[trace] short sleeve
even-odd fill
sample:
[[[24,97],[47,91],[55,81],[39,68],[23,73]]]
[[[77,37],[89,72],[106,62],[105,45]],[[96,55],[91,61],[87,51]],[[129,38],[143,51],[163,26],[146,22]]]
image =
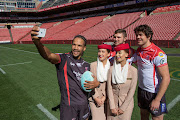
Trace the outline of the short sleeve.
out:
[[[60,63],[61,61],[61,54],[56,53],[56,56],[57,54],[59,58],[60,58],[58,62],[56,64]]]
[[[132,57],[126,60],[130,63],[130,64],[138,62],[137,61],[137,53],[134,53]]]
[[[167,55],[165,53],[161,52],[159,52],[157,56],[154,58],[154,62],[155,66],[159,67],[167,65]]]

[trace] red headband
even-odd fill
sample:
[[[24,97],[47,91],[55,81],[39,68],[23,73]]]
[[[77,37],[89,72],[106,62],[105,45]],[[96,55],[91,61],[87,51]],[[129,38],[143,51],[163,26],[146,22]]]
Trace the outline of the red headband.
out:
[[[129,49],[130,48],[128,43],[124,44],[121,44],[115,47],[114,50],[117,51],[124,50],[125,49]]]
[[[112,50],[112,49],[111,45],[103,44],[99,45],[98,44],[98,49],[107,49]]]

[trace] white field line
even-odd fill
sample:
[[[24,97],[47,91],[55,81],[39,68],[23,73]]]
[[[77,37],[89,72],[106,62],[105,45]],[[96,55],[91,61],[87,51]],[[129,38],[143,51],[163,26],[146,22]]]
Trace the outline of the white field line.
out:
[[[180,81],[179,79],[169,78],[172,80],[176,81]]]
[[[180,95],[178,95],[175,99],[168,104],[167,109],[168,111],[172,109],[176,104],[176,103],[180,101]]]
[[[180,101],[180,95],[177,96],[177,97],[170,102],[167,106],[167,110],[170,111],[176,104],[176,103]],[[165,113],[164,115],[166,115]],[[150,120],[152,120],[151,118]]]
[[[42,104],[38,104],[36,105],[47,117],[51,120],[58,120],[55,116],[50,113],[47,109],[42,106]]]
[[[33,62],[31,61],[27,61],[29,62],[18,63],[12,64],[0,65],[0,67],[9,66],[17,65],[24,64],[28,64]]]
[[[4,70],[0,68],[0,70],[3,74],[7,74],[6,73]]]
[[[6,47],[4,47],[0,46],[0,48],[4,48],[8,49],[15,50],[19,51],[24,52],[35,54],[39,54],[40,53],[33,52],[22,50],[12,48]]]

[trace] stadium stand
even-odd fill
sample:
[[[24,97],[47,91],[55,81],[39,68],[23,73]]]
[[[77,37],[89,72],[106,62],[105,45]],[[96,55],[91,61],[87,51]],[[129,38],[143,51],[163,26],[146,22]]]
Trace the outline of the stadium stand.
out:
[[[115,13],[117,14],[121,14],[124,13],[129,9],[124,9],[123,10],[119,10]]]
[[[49,30],[48,28],[47,33],[45,37],[41,39],[44,40],[52,40],[52,39],[55,35],[56,37],[58,33],[59,35],[59,31],[60,32],[75,24],[75,22],[79,20],[80,19],[74,19],[76,20],[71,20],[60,22],[56,24],[53,25],[55,26],[52,26]],[[58,40],[58,38],[55,39]]]
[[[179,30],[180,26],[179,19],[180,15],[179,9],[180,3],[176,1],[160,2],[149,2],[149,5],[145,4],[140,4],[143,1],[135,1],[139,4],[133,5],[131,1],[127,0],[126,2],[119,3],[118,0],[113,2],[104,2],[100,5],[95,5],[89,1],[86,9],[84,2],[81,6],[78,1],[78,7],[74,6],[69,2],[74,2],[79,0],[47,0],[43,1],[38,1],[37,5],[41,6],[42,10],[37,13],[37,15],[32,12],[28,17],[27,13],[22,13],[22,18],[20,14],[11,14],[10,16],[15,21],[22,20],[26,20],[29,16],[29,20],[36,18],[36,19],[41,21],[35,21],[38,22],[43,22],[41,28],[47,28],[46,36],[41,41],[46,42],[52,43],[54,41],[61,41],[64,45],[65,41],[71,41],[75,35],[80,34],[85,36],[89,41],[93,41],[89,44],[100,44],[94,42],[97,41],[112,41],[112,37],[115,30],[121,28],[126,29],[128,34],[128,40],[134,42],[135,36],[133,30],[135,27],[141,24],[148,24],[153,28],[154,32],[153,40],[160,40],[173,41],[179,40]],[[12,29],[13,40],[17,43],[32,43],[30,33],[30,29],[36,24],[14,24]],[[6,17],[6,15],[2,13],[2,19],[8,23],[10,23],[8,13]],[[0,36],[2,40],[6,40],[10,39],[9,33],[5,36]],[[23,9],[24,2],[17,0],[23,4],[19,4]],[[62,10],[62,13],[58,11],[58,4]],[[67,6],[64,10],[62,4],[67,4],[68,8]],[[34,0],[27,0],[30,2],[35,3]],[[4,24],[0,25],[0,31],[3,25]],[[44,8],[50,8],[48,9],[42,9]],[[66,8],[69,12],[66,12]],[[59,22],[53,22],[57,20]],[[20,29],[24,27],[24,30]],[[15,2],[10,2],[13,4]],[[30,6],[25,7],[29,8]],[[114,7],[113,9],[110,7]]]
[[[80,21],[77,23],[58,33],[51,38],[54,40],[65,40],[69,39],[67,40],[72,40],[72,39],[75,35],[79,34],[92,27],[101,22],[102,22],[103,18],[108,17],[106,16],[99,16],[97,17],[92,17],[84,19],[80,19],[83,21]]]
[[[48,23],[43,23],[41,26],[41,28],[49,29],[49,28],[53,27],[54,23],[55,24],[59,22],[52,22]]]
[[[13,39],[13,42],[16,42],[31,31],[33,26],[36,24],[9,24],[13,27],[11,27],[11,31]],[[0,33],[0,37],[1,41],[11,41],[11,39],[9,31],[7,28],[1,28],[0,31],[1,31]],[[5,26],[7,25],[5,24],[1,24],[0,26],[4,27]]]
[[[63,5],[61,4],[69,3],[69,0],[56,0],[56,2],[51,6]]]
[[[178,5],[180,5],[180,2],[173,2],[172,4],[171,2],[169,6]]]
[[[0,34],[1,37],[5,37],[10,36],[9,33],[8,29],[6,28],[1,28],[0,31],[1,31]]]
[[[113,35],[114,31],[121,28],[121,29],[127,27],[127,26],[135,21],[140,18],[140,14],[144,13],[142,12],[134,12],[136,13],[131,13],[119,14],[112,16],[110,19],[106,20],[90,29],[80,34],[84,36],[89,40],[105,40],[109,38],[109,37]]]
[[[12,28],[11,30],[13,38],[13,41],[16,42],[23,37],[29,33],[31,33],[29,32],[33,29],[31,28]]]
[[[42,5],[40,9],[48,8],[49,7],[53,5],[56,0],[49,0],[47,1]]]
[[[11,24],[12,26],[17,28],[17,27],[21,28],[25,28],[26,27],[32,28],[35,24]]]
[[[42,40],[52,40],[51,36],[52,36],[57,32],[62,30],[74,24],[77,20],[67,20],[69,21],[65,21],[58,25],[55,25],[59,22],[53,22],[53,24],[51,23],[46,23],[42,24],[41,28],[45,28],[48,27],[47,30],[46,35],[43,39],[42,37]],[[25,41],[32,41],[31,38],[30,34],[27,35],[19,40],[20,42],[25,43]],[[58,40],[60,39],[55,39]]]
[[[128,40],[133,40],[137,39],[135,37],[134,31],[133,31],[135,27],[142,24],[146,24],[150,26],[151,27],[152,27],[154,33],[153,38],[153,40],[173,40],[174,37],[178,34],[180,26],[180,21],[179,19],[180,13],[178,12],[174,13],[170,13],[155,15],[146,16],[142,18],[127,28],[126,29],[126,30],[128,34]]]
[[[169,6],[157,8],[152,12],[154,13],[160,13],[165,12],[176,11],[180,10],[180,5],[176,5],[172,6]]]
[[[150,11],[154,10],[153,6],[146,6],[148,7],[143,7],[138,10],[142,11],[146,11],[144,10],[149,11]]]
[[[8,12],[10,11],[21,10],[27,10],[25,11],[30,10],[35,10],[36,6],[39,2],[38,0],[1,0],[0,3],[0,7],[1,5],[0,10]]]
[[[11,41],[11,38],[9,32],[7,28],[1,28],[0,31],[1,31],[0,34],[0,43],[4,42]]]
[[[179,40],[180,40],[180,36],[176,39]]]
[[[78,1],[80,0],[72,0],[72,2]]]

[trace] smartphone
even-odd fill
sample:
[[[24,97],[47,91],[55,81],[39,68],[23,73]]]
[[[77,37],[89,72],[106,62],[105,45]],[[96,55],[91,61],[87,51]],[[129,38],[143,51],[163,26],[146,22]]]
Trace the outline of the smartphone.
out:
[[[41,27],[39,31],[39,35],[36,36],[38,37],[45,37],[46,31],[46,29],[42,28]]]

